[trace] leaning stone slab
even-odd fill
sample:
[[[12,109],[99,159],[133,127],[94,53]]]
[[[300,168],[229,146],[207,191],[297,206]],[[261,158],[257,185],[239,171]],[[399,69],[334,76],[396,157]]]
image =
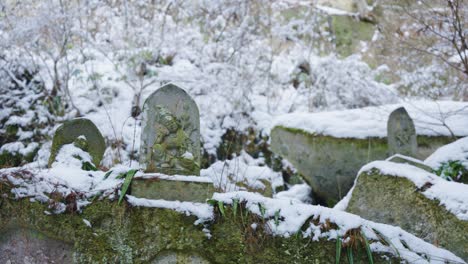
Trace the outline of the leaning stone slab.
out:
[[[199,110],[194,100],[182,89],[172,84],[167,84],[156,91],[147,98],[144,104],[143,109],[142,129],[140,149],[140,166],[147,172],[156,172],[171,175],[199,175],[200,171],[200,129]]]
[[[386,159],[386,161],[397,163],[399,163],[408,164],[419,168],[431,173],[433,172],[433,169],[422,161],[417,159],[399,154],[396,154]]]
[[[400,107],[392,112],[389,117],[387,124],[387,136],[389,152],[391,154],[400,154],[408,156],[416,156],[417,152],[417,147],[416,130],[413,121],[404,107]]]
[[[410,165],[383,161],[377,161],[366,165],[361,171],[355,185],[344,201],[340,202],[340,207],[351,213],[359,215],[364,218],[376,222],[399,226],[405,230],[433,244],[449,250],[468,262],[468,186],[460,183],[446,181],[426,171]]]
[[[176,200],[180,201],[199,202],[205,203],[207,199],[211,198],[215,190],[213,182],[210,178],[197,176],[190,176],[172,175],[172,176],[156,173],[152,174],[143,174],[145,175],[135,177],[132,182],[131,193],[134,196],[139,198],[154,199],[160,199],[172,201]]]
[[[94,124],[93,122],[88,119],[82,118],[78,118],[72,120],[66,121],[56,130],[53,138],[51,152],[49,159],[48,166],[50,167],[54,161],[61,147],[66,144],[74,143],[78,147],[89,153],[95,166],[99,166],[106,148],[104,139],[98,128]]]

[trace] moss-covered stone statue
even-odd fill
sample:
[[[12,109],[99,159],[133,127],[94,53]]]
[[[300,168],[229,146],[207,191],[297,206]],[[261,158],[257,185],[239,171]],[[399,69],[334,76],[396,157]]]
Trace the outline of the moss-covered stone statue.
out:
[[[90,120],[82,118],[78,118],[72,120],[66,121],[59,127],[57,129],[54,135],[51,150],[51,154],[48,163],[49,168],[55,160],[60,149],[63,145],[72,143],[77,147],[87,152],[91,155],[92,161],[95,166],[99,166],[106,148],[104,139],[98,128]]]
[[[185,132],[181,123],[169,110],[162,106],[158,105],[155,118],[156,122],[154,126],[156,134],[156,138],[152,147],[152,151],[148,153],[152,162],[148,165],[147,170],[152,171],[156,171],[167,174],[175,174],[187,172],[187,173],[199,171],[199,164],[194,160],[193,149],[190,139],[186,132]]]
[[[172,175],[199,175],[200,169],[200,124],[198,107],[191,97],[182,89],[172,84],[169,84],[162,87],[148,97],[144,104],[143,109],[142,131],[140,149],[140,166],[147,172],[157,172]]]

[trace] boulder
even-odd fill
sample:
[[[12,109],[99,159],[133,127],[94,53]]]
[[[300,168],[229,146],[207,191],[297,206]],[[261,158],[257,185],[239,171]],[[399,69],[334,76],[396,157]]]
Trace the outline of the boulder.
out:
[[[468,262],[468,185],[443,180],[435,175],[414,166],[385,161],[378,161],[366,165],[361,171],[352,190],[340,204],[347,211],[372,221],[399,226],[405,230],[433,244],[449,250]],[[343,202],[348,205],[341,204]]]

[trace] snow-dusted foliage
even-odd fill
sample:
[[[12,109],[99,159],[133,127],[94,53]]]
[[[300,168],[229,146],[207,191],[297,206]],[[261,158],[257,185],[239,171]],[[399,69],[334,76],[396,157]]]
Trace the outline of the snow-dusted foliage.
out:
[[[294,111],[316,111],[324,109],[351,108],[395,102],[396,97],[392,87],[375,81],[376,72],[355,56],[342,60],[333,55],[322,58],[315,55],[330,48],[314,44],[319,40],[332,39],[321,17],[325,11],[299,2],[275,3],[268,1],[166,1],[151,2],[137,1],[115,2],[89,1],[83,2],[50,0],[3,5],[4,18],[0,22],[0,33],[3,39],[0,57],[1,92],[7,98],[16,98],[9,104],[2,103],[2,128],[18,119],[24,124],[37,124],[33,117],[43,122],[50,121],[40,133],[50,136],[57,122],[77,116],[84,116],[94,121],[108,141],[109,148],[103,162],[103,166],[110,166],[116,162],[128,163],[136,159],[139,142],[141,107],[146,97],[164,83],[173,82],[187,90],[200,107],[202,136],[204,148],[213,155],[226,129],[231,128],[241,131],[253,126],[259,131],[268,126],[273,116]],[[33,99],[26,99],[39,88],[33,113],[20,107],[30,108]],[[16,90],[28,90],[28,97],[15,95]],[[11,114],[17,107],[22,109],[16,118]],[[302,64],[310,66],[308,72],[302,72]],[[18,78],[27,70],[28,78]],[[22,139],[13,138],[7,142],[13,142]],[[43,143],[48,139],[39,139]]]

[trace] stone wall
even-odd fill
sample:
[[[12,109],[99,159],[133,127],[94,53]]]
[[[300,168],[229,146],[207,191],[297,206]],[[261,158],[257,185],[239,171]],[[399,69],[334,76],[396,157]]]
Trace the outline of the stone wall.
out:
[[[167,209],[129,207],[126,203],[121,205],[108,200],[96,201],[84,208],[82,213],[51,215],[44,214],[47,209],[46,205],[24,199],[18,201],[1,198],[0,203],[0,237],[13,232],[20,233],[27,229],[42,235],[27,238],[43,252],[53,252],[57,245],[66,245],[67,247],[63,252],[71,255],[75,263],[271,263],[335,263],[336,249],[336,241],[332,240],[313,241],[309,238],[304,238],[299,234],[290,238],[272,237],[264,231],[258,218],[239,213],[235,216],[229,207],[225,208],[225,217],[218,216],[214,221],[206,226],[210,231],[211,238],[202,230],[206,227],[194,225],[196,218]],[[368,263],[365,249],[358,248],[354,254],[355,263]],[[399,261],[374,254],[374,263],[399,263]],[[60,256],[49,254],[48,258],[62,264]],[[346,263],[346,250],[342,251],[341,263]],[[258,227],[255,231],[250,225],[255,222],[259,223]],[[0,249],[6,245],[3,239],[0,243]],[[91,228],[83,221],[89,221]],[[1,192],[8,193],[4,187]]]

